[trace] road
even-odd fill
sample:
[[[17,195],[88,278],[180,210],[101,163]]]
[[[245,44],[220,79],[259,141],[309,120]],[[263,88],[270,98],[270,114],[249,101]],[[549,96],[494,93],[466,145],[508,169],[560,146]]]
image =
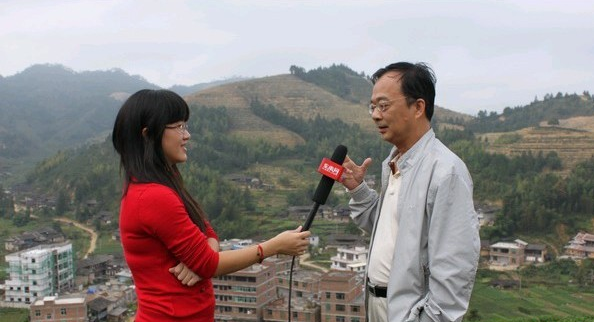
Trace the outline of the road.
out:
[[[309,257],[310,259],[310,255],[308,252],[299,257],[299,265],[302,266],[309,267],[320,271],[325,273],[329,271],[329,269],[325,267],[320,266],[312,262],[308,261]]]
[[[52,220],[72,224],[78,228],[83,230],[90,234],[91,238],[89,247],[83,258],[87,258],[89,255],[95,251],[98,237],[98,235],[95,230],[92,229],[92,228],[81,223],[70,219],[68,218],[58,217],[60,218],[55,218]]]

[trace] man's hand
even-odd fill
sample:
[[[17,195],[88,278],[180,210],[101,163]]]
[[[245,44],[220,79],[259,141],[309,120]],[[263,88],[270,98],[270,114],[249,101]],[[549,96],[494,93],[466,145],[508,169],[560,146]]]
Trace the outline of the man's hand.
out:
[[[361,165],[358,165],[352,160],[347,156],[342,166],[346,169],[344,170],[341,182],[347,189],[351,190],[357,187],[363,182],[366,172],[368,168],[372,162],[372,158],[366,158]]]
[[[192,286],[203,279],[197,275],[184,264],[180,262],[178,265],[169,269],[169,272],[175,275],[182,285]]]

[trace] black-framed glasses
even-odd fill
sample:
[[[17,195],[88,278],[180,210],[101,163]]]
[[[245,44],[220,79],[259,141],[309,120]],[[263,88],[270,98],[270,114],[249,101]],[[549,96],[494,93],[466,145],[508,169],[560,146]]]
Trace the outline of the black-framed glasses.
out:
[[[380,100],[377,104],[371,103],[368,106],[368,111],[370,115],[374,115],[373,114],[377,107],[381,113],[383,113],[391,106],[392,102],[402,99],[406,99],[408,97],[400,97],[395,99],[389,100]]]
[[[178,133],[182,134],[182,135],[186,132],[190,133],[189,132],[189,130],[188,126],[186,122],[184,122],[177,125],[167,126],[165,126],[165,128],[170,129],[174,129],[178,131]]]

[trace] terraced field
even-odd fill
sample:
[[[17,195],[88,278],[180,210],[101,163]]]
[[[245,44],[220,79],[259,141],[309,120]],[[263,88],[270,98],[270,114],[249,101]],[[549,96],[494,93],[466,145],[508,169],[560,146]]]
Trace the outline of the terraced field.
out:
[[[488,139],[487,149],[491,152],[502,153],[508,155],[518,155],[530,151],[533,155],[541,152],[546,155],[549,151],[556,151],[562,161],[565,174],[578,163],[594,156],[594,117],[578,117],[565,120],[560,120],[560,124],[556,126],[549,126],[543,123],[540,127],[523,129],[514,132],[498,133],[491,133],[480,135],[481,140]],[[513,139],[505,139],[505,137]]]

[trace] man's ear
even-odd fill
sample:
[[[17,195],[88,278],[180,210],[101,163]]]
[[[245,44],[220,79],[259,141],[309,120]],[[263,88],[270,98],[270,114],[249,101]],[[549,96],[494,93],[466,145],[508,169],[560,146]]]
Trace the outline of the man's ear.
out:
[[[148,134],[148,129],[149,128],[145,127],[142,129],[142,133],[143,137],[144,137],[146,138]]]
[[[416,100],[414,104],[415,110],[415,117],[417,118],[422,117],[426,117],[426,112],[425,110],[426,106],[426,102],[424,101],[425,100],[420,98]]]

